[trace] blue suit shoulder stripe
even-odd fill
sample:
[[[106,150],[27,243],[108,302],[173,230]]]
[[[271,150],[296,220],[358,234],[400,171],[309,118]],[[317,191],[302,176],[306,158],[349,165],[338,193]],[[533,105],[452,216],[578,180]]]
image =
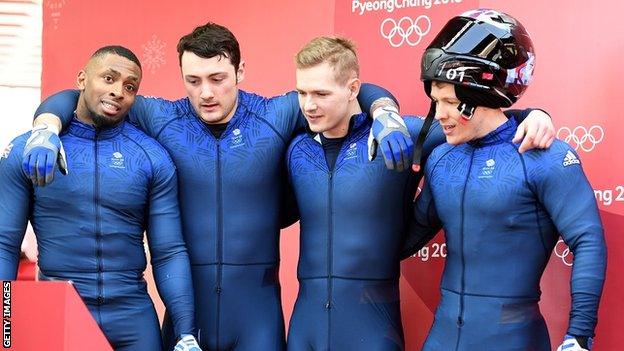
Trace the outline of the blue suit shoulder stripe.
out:
[[[242,105],[246,106],[250,110],[255,110],[259,107],[266,109],[268,100],[267,98],[259,95],[241,90],[241,100],[238,102]]]
[[[179,99],[173,102],[173,109],[170,113],[175,116],[162,125],[158,131],[154,134],[154,138],[157,139],[161,136],[160,135],[167,127],[173,123],[186,118],[190,118],[195,116],[194,110],[190,102],[187,97]]]
[[[294,138],[293,139],[290,144],[287,151],[287,158],[289,164],[290,162],[293,154],[295,150],[295,148],[300,147],[299,143],[300,144],[305,140],[306,140],[307,135],[305,134],[302,134],[298,135]]]
[[[515,151],[515,155],[517,155],[521,165],[523,172],[524,181],[527,187],[533,194],[537,199],[537,192],[533,185],[530,181],[525,158],[525,154],[523,154],[518,151],[519,149],[519,144],[515,144],[510,141],[505,143]]]
[[[193,107],[188,97],[186,97],[177,100],[173,102],[173,106],[175,110],[175,111],[180,112],[175,114],[176,116],[177,117],[173,119],[178,119],[182,118],[193,117],[195,116],[195,112]]]
[[[522,158],[526,164],[527,180],[534,187],[533,181],[539,181],[540,178],[546,176],[552,172],[560,171],[571,166],[582,168],[582,163],[580,157],[570,145],[560,140],[556,139],[548,149],[535,149],[529,150],[522,154]]]
[[[572,146],[565,142],[561,140],[557,139],[556,138],[552,144],[551,144],[550,148],[543,150],[544,151],[551,153],[561,153],[566,154],[569,150],[578,156],[578,154],[574,148]]]
[[[247,112],[255,118],[265,124],[278,135],[284,144],[288,144],[288,140],[277,130],[275,126],[270,123],[264,116],[267,112],[269,110],[267,106],[269,99],[252,93],[248,93],[243,91],[242,94],[247,97],[241,103],[241,107],[244,107]]]
[[[260,116],[257,115],[257,118],[262,122],[265,124],[278,135],[284,144],[287,144],[287,141],[285,137],[267,120],[264,117]]]
[[[168,126],[174,122],[178,121],[179,120],[183,118],[181,117],[176,117],[166,122],[155,135],[155,137],[156,139],[160,137],[160,135]]]
[[[289,151],[293,149],[296,146],[305,140],[310,139],[311,139],[305,132],[294,137],[290,143],[289,147]]]
[[[150,163],[151,176],[154,177],[155,173],[158,168],[158,163],[155,158],[161,159],[159,160],[165,159],[168,164],[173,164],[173,162],[165,149],[154,139],[145,134],[132,125],[132,131],[127,131],[127,127],[122,131],[121,135],[137,146],[144,154]]]
[[[154,138],[148,135],[136,127],[129,123],[130,128],[126,128],[122,131],[122,135],[131,140],[137,145],[145,152],[148,154],[152,154],[158,157],[170,156],[169,155],[165,148]]]
[[[457,148],[457,145],[451,145],[447,143],[440,145],[434,149],[428,159],[425,167],[430,171],[426,172],[430,174],[445,157]]]
[[[566,143],[556,138],[548,149],[534,149],[526,151],[524,154],[527,159],[533,162],[550,162],[558,160],[559,157],[563,157],[569,152],[573,153],[575,157],[580,158],[578,154],[573,147]]]

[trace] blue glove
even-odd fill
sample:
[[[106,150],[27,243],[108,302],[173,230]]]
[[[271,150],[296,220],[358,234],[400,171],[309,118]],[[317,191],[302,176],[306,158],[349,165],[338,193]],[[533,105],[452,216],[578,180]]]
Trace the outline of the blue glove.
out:
[[[195,338],[193,335],[185,334],[187,335],[182,335],[182,337],[175,346],[174,351],[202,351]]]
[[[377,151],[377,146],[379,146],[387,168],[402,171],[410,168],[412,162],[413,144],[411,137],[403,120],[396,109],[387,106],[376,109],[373,116],[374,121],[371,128],[368,140],[368,154],[370,162],[376,157]]]
[[[31,135],[28,139],[24,148],[22,168],[26,175],[29,176],[34,185],[43,186],[50,184],[53,180],[55,169],[55,165],[58,164],[59,169],[62,174],[67,175],[68,172],[65,153],[57,131],[54,127],[43,124],[41,124],[34,127]]]
[[[590,351],[592,347],[593,339],[590,337],[577,337],[569,335],[565,335],[563,343],[558,347],[557,351]]]

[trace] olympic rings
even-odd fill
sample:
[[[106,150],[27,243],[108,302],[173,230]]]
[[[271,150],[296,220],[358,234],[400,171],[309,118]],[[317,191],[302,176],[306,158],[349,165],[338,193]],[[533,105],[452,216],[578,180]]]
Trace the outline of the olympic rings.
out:
[[[583,126],[578,126],[572,130],[567,127],[560,128],[557,133],[557,138],[558,138],[569,144],[576,150],[580,149],[586,152],[592,151],[596,146],[599,143],[604,139],[604,131],[602,127],[597,125],[594,125],[587,129]]]
[[[380,29],[382,37],[388,40],[391,46],[395,47],[399,47],[405,43],[411,46],[415,46],[419,44],[425,35],[428,34],[431,28],[431,20],[425,15],[421,15],[414,20],[410,17],[406,16],[402,18],[397,22],[394,19],[390,18],[385,19],[381,24]],[[392,27],[388,31],[387,24],[390,23]]]

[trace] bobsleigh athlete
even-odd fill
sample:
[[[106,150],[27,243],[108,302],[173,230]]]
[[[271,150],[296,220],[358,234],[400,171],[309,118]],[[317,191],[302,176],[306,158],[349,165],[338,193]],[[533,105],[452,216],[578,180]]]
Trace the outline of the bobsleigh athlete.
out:
[[[44,138],[45,126],[16,138],[0,159],[0,280],[16,279],[20,246],[28,220],[32,223],[37,240],[39,253],[40,280],[67,280],[72,282],[94,318],[115,350],[124,351],[163,350],[158,319],[143,276],[146,265],[143,237],[146,230],[156,286],[173,320],[176,351],[200,351],[195,336],[193,293],[190,264],[182,233],[175,166],[162,146],[123,119],[133,103],[141,80],[140,62],[130,50],[119,46],[107,46],[97,50],[76,77],[79,91],[78,104],[65,133],[56,139]],[[22,168],[22,157],[34,148],[60,148],[61,142],[65,145],[63,158],[72,171],[46,187],[34,186]]]
[[[522,154],[512,141],[517,122],[514,118],[507,119],[500,109],[514,104],[526,90],[533,73],[535,54],[531,38],[521,23],[509,15],[493,10],[482,9],[467,12],[450,20],[429,46],[422,57],[421,76],[427,94],[435,104],[435,116],[448,141],[430,154],[425,167],[425,186],[414,207],[414,216],[407,247],[412,254],[431,238],[431,228],[444,228],[448,252],[441,284],[441,300],[423,350],[429,351],[516,350],[551,350],[548,330],[539,309],[540,279],[560,234],[574,255],[571,283],[572,304],[567,334],[558,351],[590,350],[597,321],[597,312],[605,278],[606,250],[602,226],[592,188],[584,174],[578,156],[570,146],[557,139],[548,150],[531,150]]]

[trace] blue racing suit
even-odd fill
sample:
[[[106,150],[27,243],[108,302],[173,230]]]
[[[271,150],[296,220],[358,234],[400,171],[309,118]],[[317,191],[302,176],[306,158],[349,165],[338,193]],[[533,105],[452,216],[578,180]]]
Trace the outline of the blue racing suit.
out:
[[[369,163],[367,156],[367,143],[371,122],[363,113],[352,117],[349,131],[343,141],[334,166],[325,151],[320,135],[308,133],[297,136],[292,142],[287,153],[287,166],[301,216],[300,253],[298,268],[299,292],[291,320],[288,336],[288,350],[404,350],[404,342],[399,299],[400,256],[406,229],[411,213],[411,205],[420,175],[411,171],[397,172],[386,169],[381,156]],[[436,121],[430,130],[423,148],[423,158],[445,139],[439,125]],[[405,121],[414,143],[423,124],[423,119],[407,117]]]
[[[280,205],[283,197],[286,180],[283,159],[288,144],[296,129],[303,128],[305,120],[300,114],[296,92],[269,99],[239,90],[237,110],[220,137],[216,138],[196,114],[187,97],[173,102],[165,100],[138,96],[129,114],[129,120],[158,140],[169,152],[178,170],[179,178],[179,196],[184,238],[188,248],[195,292],[195,310],[201,348],[211,350],[283,350],[285,346],[284,326],[278,277],[279,257]],[[37,113],[52,112],[64,119],[74,107],[77,93],[69,91],[54,96],[41,106]],[[165,346],[173,346],[176,340],[172,337],[168,312],[163,327]],[[364,93],[364,106],[389,93],[385,92],[379,95]]]
[[[41,280],[71,280],[96,321],[115,350],[162,350],[157,314],[147,291],[143,275],[146,265],[143,237],[146,229],[155,280],[159,292],[173,318],[176,336],[195,333],[193,298],[189,260],[182,236],[177,196],[177,177],[173,163],[164,149],[155,141],[127,122],[98,131],[74,118],[65,134],[61,135],[71,172],[45,187],[33,187],[31,181],[22,171],[22,152],[30,132],[16,138],[0,159],[0,280],[15,280],[21,243],[29,219],[32,223],[38,241],[40,276]]]
[[[512,141],[517,122],[511,119],[483,138],[455,146],[446,143],[432,151],[425,168],[426,184],[414,208],[414,221],[407,245],[415,251],[430,238],[431,228],[444,228],[448,252],[441,284],[441,300],[436,312],[434,322],[423,349],[427,351],[471,351],[475,350],[544,351],[551,350],[547,328],[539,309],[540,279],[560,234],[575,255],[571,283],[572,306],[567,334],[579,336],[593,336],[606,267],[606,250],[601,222],[592,189],[583,172],[577,154],[566,144],[557,140],[548,150],[532,150],[520,155]]]

